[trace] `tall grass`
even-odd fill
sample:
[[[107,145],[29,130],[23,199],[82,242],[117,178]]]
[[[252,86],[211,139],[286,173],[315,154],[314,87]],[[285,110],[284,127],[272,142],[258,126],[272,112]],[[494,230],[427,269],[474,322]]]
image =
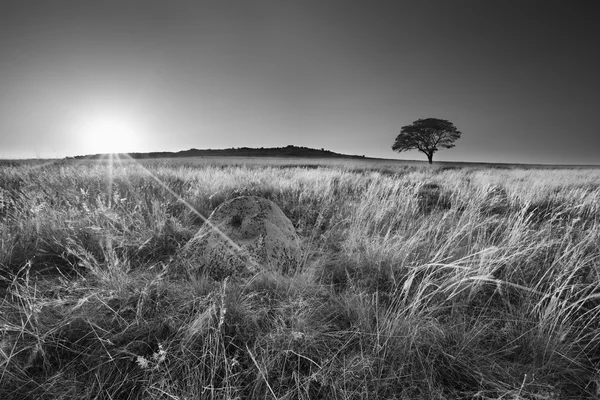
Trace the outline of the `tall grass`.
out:
[[[140,164],[65,164],[57,165],[12,165],[0,167],[0,292],[0,398],[179,399],[263,399],[436,399],[465,398],[540,399],[597,398],[600,388],[600,173],[596,171],[391,168],[381,171],[345,166],[319,167]],[[257,195],[275,201],[292,222],[303,240],[304,264],[293,276],[266,271],[250,278],[215,281],[203,276],[184,281],[169,274],[171,260],[202,224],[204,218],[224,201],[240,195]]]

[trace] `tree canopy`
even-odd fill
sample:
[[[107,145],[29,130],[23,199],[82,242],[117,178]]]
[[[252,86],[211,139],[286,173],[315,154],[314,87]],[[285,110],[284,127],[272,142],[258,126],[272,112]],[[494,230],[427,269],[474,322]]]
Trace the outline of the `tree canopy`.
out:
[[[451,148],[455,146],[454,142],[461,137],[461,132],[457,130],[453,123],[446,120],[433,118],[420,119],[407,126],[403,126],[392,147],[393,150],[399,152],[411,150],[417,150],[427,155],[429,163],[432,164],[433,154],[440,148]]]

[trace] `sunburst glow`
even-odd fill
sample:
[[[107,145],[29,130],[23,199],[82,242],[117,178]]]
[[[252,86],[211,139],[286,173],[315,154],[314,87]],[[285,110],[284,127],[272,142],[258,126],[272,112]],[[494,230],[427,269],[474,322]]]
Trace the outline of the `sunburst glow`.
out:
[[[139,151],[140,129],[136,121],[130,116],[114,112],[108,113],[96,113],[83,119],[79,125],[77,130],[77,134],[85,147],[87,152],[94,153],[123,153]]]

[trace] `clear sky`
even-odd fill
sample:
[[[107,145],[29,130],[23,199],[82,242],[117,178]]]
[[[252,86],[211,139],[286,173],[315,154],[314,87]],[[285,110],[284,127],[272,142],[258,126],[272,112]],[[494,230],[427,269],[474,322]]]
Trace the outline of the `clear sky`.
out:
[[[0,12],[0,158],[60,157],[112,151],[175,151],[193,148],[274,147],[297,145],[382,158],[425,159],[425,155],[415,152],[397,154],[390,148],[401,127],[421,118],[439,118],[451,120],[464,134],[454,149],[438,151],[434,160],[460,161],[600,164],[600,46],[597,1],[394,0],[390,1],[271,0],[157,1],[42,1],[3,0]]]

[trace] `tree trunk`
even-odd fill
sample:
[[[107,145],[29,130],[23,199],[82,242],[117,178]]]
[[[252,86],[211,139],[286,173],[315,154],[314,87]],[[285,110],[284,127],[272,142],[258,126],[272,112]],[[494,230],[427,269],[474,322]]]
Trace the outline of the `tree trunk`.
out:
[[[433,154],[432,152],[431,154],[427,154],[429,164],[431,165],[432,164]]]

